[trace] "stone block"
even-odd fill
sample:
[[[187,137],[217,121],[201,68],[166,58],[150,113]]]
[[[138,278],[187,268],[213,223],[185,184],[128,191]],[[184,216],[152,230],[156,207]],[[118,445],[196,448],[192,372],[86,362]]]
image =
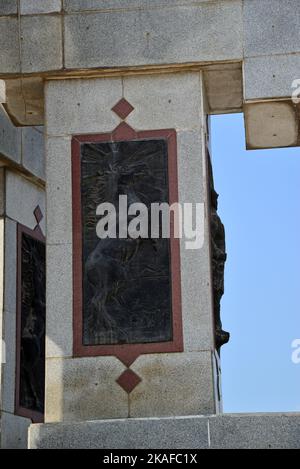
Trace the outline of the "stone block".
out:
[[[29,444],[31,449],[42,448],[81,448],[122,449],[144,449],[148,450],[153,449],[208,449],[208,440],[207,419],[204,417],[192,417],[188,418],[180,417],[173,418],[153,419],[139,419],[113,420],[75,423],[69,424],[42,424],[31,425],[29,432]]]
[[[22,130],[22,165],[28,170],[35,176],[44,180],[45,178],[45,161],[44,140],[43,127],[36,128],[34,127],[24,127]]]
[[[169,74],[135,77],[129,77],[124,79],[124,96],[133,106],[134,110],[125,121],[134,128],[141,130],[152,129],[173,128],[178,129],[200,129],[202,119],[201,112],[201,83],[199,71],[189,73]]]
[[[7,216],[32,229],[34,229],[37,223],[33,212],[38,204],[44,216],[40,224],[41,228],[45,234],[45,194],[44,190],[29,181],[18,174],[7,171],[6,176],[6,210]]]
[[[60,15],[46,15],[42,16],[39,15],[35,16],[22,16],[21,21],[22,47],[22,72],[32,72],[52,70],[56,70],[62,68],[62,24]]]
[[[46,141],[46,161],[47,183],[47,244],[63,244],[72,242],[72,198],[71,175],[71,138],[48,138]]]
[[[240,63],[236,64],[211,65],[205,68],[203,73],[209,109],[210,114],[218,114],[238,112],[242,112],[243,100],[243,85],[242,66]]]
[[[61,0],[20,0],[20,7],[21,15],[36,14],[41,14],[59,12],[61,11],[62,4]]]
[[[292,84],[296,79],[300,80],[300,54],[293,54],[291,55],[280,55],[264,57],[260,57],[245,59],[244,66],[244,73],[245,91],[244,89],[245,100],[263,99],[268,98],[280,98],[285,97],[290,98],[295,88],[292,88]],[[299,89],[299,84],[297,86]]]
[[[130,409],[130,417],[134,418],[139,417],[159,417],[181,415],[199,415],[215,413],[215,403],[211,351],[205,352],[181,353],[169,353],[145,355],[140,356],[130,367],[142,380],[129,395]]]
[[[18,73],[20,70],[20,61],[18,39],[18,23],[16,18],[4,17],[0,17],[0,28],[1,32],[0,39],[0,48],[1,52],[0,57],[0,73]]]
[[[268,101],[270,102],[252,103],[246,103],[245,108],[246,140],[248,149],[273,148],[296,146],[298,142],[299,124],[294,105],[291,101]]]
[[[0,0],[0,16],[5,15],[17,14],[17,0]]]
[[[5,213],[5,171],[4,167],[0,167],[0,217],[2,217]],[[1,244],[3,241],[2,233],[1,231],[0,241]],[[1,230],[2,230],[2,225],[1,226]],[[2,219],[1,222],[2,223]]]
[[[5,221],[5,279],[4,302],[4,310],[9,312],[15,314],[16,310],[16,282],[17,250],[17,225],[15,221],[6,218]]]
[[[125,369],[124,365],[120,361],[113,357],[89,357],[72,359],[50,358],[46,359],[46,401],[45,422],[54,422],[59,421],[72,422],[84,420],[93,420],[103,418],[124,418],[128,417],[128,394],[115,382]]]
[[[160,64],[236,60],[241,60],[243,55],[242,24],[242,2],[238,0],[210,2],[172,8],[140,10],[138,16],[136,11],[114,11],[89,14],[80,13],[75,15],[66,15],[65,20],[65,50],[66,66],[70,68],[130,66]]]
[[[298,33],[300,28],[300,13],[298,0],[263,0],[244,0],[243,4],[244,26],[244,36],[245,46],[244,44],[245,57],[253,57],[267,55],[282,54],[300,51],[300,38]]]
[[[2,412],[1,415],[1,449],[27,449],[28,437],[28,429],[31,423],[30,419],[11,414],[12,413]]]
[[[1,387],[1,410],[7,412],[14,413],[15,409],[15,387],[16,365],[16,312],[3,311],[4,327],[4,332],[3,336],[4,344],[4,356],[5,362],[1,366],[2,370]]]
[[[181,259],[182,309],[183,319],[184,347],[186,351],[192,351],[209,350],[213,348],[213,319],[210,277],[211,278],[207,228],[205,225],[198,230],[199,235],[200,229],[204,229],[204,244],[201,249],[191,250],[186,248],[186,239],[182,238],[180,251]],[[178,167],[179,199],[180,203],[207,203],[206,198],[206,191],[204,188],[203,154],[204,155],[203,143],[200,132],[196,131],[181,131],[177,133],[178,155]],[[205,224],[207,224],[207,219],[205,218]]]
[[[69,244],[63,245],[59,245],[47,246],[47,286],[46,290],[47,298],[47,318],[46,357],[55,357],[72,356],[73,352],[72,301],[73,294],[72,289],[72,246]]]
[[[211,448],[218,449],[290,449],[300,448],[300,414],[231,414],[208,418],[209,420]]]
[[[98,133],[111,131],[119,124],[120,120],[110,109],[122,98],[122,82],[120,78],[110,78],[108,79],[100,79],[57,81],[51,81],[46,84],[46,132],[48,136],[59,136],[84,133]]]
[[[29,433],[29,447],[33,449],[74,448],[129,449],[180,449],[184,448],[195,449],[215,448],[220,449],[300,449],[300,413],[294,414],[228,414],[208,417],[200,416],[165,418],[153,418],[98,421],[67,424],[63,423],[51,424],[35,424],[30,426]]]
[[[160,9],[166,7],[172,7],[180,5],[188,5],[195,2],[192,0],[151,0],[151,4],[148,0],[64,0],[64,9],[68,12],[89,10],[87,11],[96,10],[114,10],[143,9],[156,8]],[[197,0],[197,3],[216,1],[214,0]]]
[[[14,127],[6,113],[3,107],[0,104],[0,130],[1,128],[0,137],[0,153],[7,158],[12,160],[17,163],[21,163],[21,129]]]

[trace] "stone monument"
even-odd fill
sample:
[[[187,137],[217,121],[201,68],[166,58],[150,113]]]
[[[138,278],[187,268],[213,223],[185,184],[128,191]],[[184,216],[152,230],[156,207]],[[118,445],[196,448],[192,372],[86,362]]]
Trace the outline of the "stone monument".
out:
[[[299,144],[299,109],[292,99],[291,82],[300,75],[299,0],[62,0],[0,0],[0,165],[0,262],[2,354],[1,377],[1,447],[57,448],[82,447],[120,448],[299,447],[300,415],[222,415],[220,347],[230,339],[221,326],[220,300],[224,292],[225,230],[217,212],[217,196],[210,159],[210,114],[244,112],[247,149],[295,146]],[[171,223],[171,238],[119,236],[115,239],[100,239],[97,235],[100,205],[108,202],[116,208],[118,234],[122,228],[118,202],[126,196],[125,209],[131,204],[199,204],[203,206],[203,242],[199,250],[187,249],[185,241],[174,236],[176,225]]]

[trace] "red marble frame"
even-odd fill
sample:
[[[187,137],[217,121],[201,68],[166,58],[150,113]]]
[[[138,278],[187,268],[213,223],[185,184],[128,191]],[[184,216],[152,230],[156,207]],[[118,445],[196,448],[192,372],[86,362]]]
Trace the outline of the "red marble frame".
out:
[[[22,297],[22,235],[25,234],[42,243],[45,244],[45,238],[38,223],[34,230],[33,230],[19,223],[17,225],[17,298],[16,321],[16,359],[15,382],[15,414],[24,417],[31,419],[33,423],[44,423],[44,414],[33,410],[28,409],[20,405],[20,369],[21,347],[21,319]]]
[[[171,222],[171,237],[170,241],[171,257],[172,303],[172,320],[173,340],[166,342],[113,345],[83,345],[83,322],[82,305],[83,301],[82,270],[82,232],[81,209],[81,171],[80,148],[81,143],[92,143],[116,141],[163,139],[167,141],[168,149],[169,204],[179,201],[178,200],[177,155],[177,144],[176,133],[175,129],[169,129],[137,132],[123,121],[113,132],[94,135],[78,135],[72,137],[72,190],[73,212],[73,353],[74,357],[91,356],[115,356],[129,367],[139,355],[144,354],[174,352],[183,352],[183,346],[181,299],[180,260],[180,240],[173,237],[174,228]]]

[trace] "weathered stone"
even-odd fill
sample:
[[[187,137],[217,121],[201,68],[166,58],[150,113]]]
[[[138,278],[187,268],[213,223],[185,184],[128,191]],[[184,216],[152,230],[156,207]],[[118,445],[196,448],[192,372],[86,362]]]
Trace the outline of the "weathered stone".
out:
[[[211,287],[210,278],[211,274],[210,269],[208,235],[208,226],[200,228],[204,230],[204,245],[197,252],[196,257],[194,250],[186,249],[186,239],[183,237],[180,244],[181,260],[181,282],[184,346],[186,351],[192,351],[209,350],[213,348],[212,309]],[[178,171],[179,201],[182,203],[206,203],[206,193],[203,186],[204,173],[203,168],[203,140],[199,131],[181,131],[177,133],[178,155]]]
[[[16,363],[16,311],[3,311],[4,330],[3,334],[4,360],[5,360],[1,367],[2,367],[2,373],[1,382],[2,386],[1,405],[1,409],[6,412],[14,413],[15,409],[15,405]]]
[[[21,21],[22,47],[22,72],[30,72],[50,70],[56,70],[62,68],[62,25],[60,15],[48,15],[42,16],[39,15],[35,16],[22,16]]]
[[[62,423],[54,424],[41,424],[31,425],[29,431],[29,447],[33,449],[40,448],[91,448],[114,449],[179,449],[183,448],[196,449],[210,448],[225,449],[300,449],[300,414],[227,414],[220,416],[205,417],[201,416],[166,418],[157,418],[96,421],[67,424]]]
[[[134,128],[139,129],[160,129],[164,128],[187,129],[200,129],[202,119],[201,112],[201,82],[199,72],[189,72],[191,73],[157,75],[136,77],[129,77],[124,79],[124,95],[134,108],[134,110],[125,121]]]
[[[62,1],[60,0],[20,0],[20,10],[22,15],[32,14],[49,13],[59,12],[61,9],[62,5]]]
[[[286,53],[299,52],[300,48],[300,38],[299,34],[300,24],[300,13],[298,0],[263,0],[244,0],[243,4],[244,28],[244,44],[245,57],[252,57]]]
[[[16,73],[20,71],[20,58],[18,40],[19,33],[18,30],[18,22],[16,18],[2,17],[0,20],[0,52],[1,50],[0,59],[0,73]]]
[[[16,300],[16,284],[17,252],[17,225],[15,221],[6,218],[5,221],[5,279],[4,302],[4,311],[9,312],[14,315],[11,319],[15,327]]]
[[[21,130],[13,126],[8,117],[3,107],[0,104],[0,154],[18,163],[21,163]]]
[[[47,240],[47,244],[64,244],[72,242],[72,199],[71,176],[71,138],[48,138],[46,141],[46,168],[47,176],[47,221],[48,225]]]
[[[300,414],[235,414],[211,417],[209,419],[211,448],[224,449],[293,449],[300,448]]]
[[[238,0],[233,1],[211,2],[173,8],[167,8],[158,10],[140,10],[137,20],[137,11],[113,11],[109,13],[79,14],[65,16],[65,44],[66,64],[67,68],[86,67],[104,67],[191,62],[204,62],[208,61],[242,59],[242,3]]]
[[[190,418],[178,417],[174,418],[154,419],[135,419],[98,421],[67,424],[31,425],[29,433],[29,444],[31,449],[42,448],[90,448],[113,449],[182,449],[186,448],[193,449],[208,449],[208,440],[207,419],[203,417],[190,417]]]
[[[22,165],[27,169],[35,176],[42,179],[45,179],[45,160],[44,139],[43,128],[26,127],[22,129]]]
[[[1,412],[1,449],[27,449],[28,433],[28,429],[31,423],[30,419],[22,417],[9,413],[5,412]]]
[[[300,79],[300,54],[292,54],[290,55],[285,55],[267,56],[245,59],[244,66],[244,74],[245,86],[244,95],[246,100],[273,98],[275,97],[280,98],[285,97],[290,98],[296,87],[292,87],[294,81]],[[299,81],[297,84],[297,88],[299,88]]]
[[[64,0],[64,7],[65,11],[69,11],[100,10],[113,10],[142,9],[172,7],[185,4],[188,5],[194,3],[193,0],[151,0],[151,4],[148,0]],[[197,3],[214,1],[216,0],[197,0]]]
[[[124,418],[128,417],[128,398],[127,393],[115,382],[124,370],[124,365],[114,357],[90,357],[88,358],[72,358],[74,359],[48,358],[46,361],[46,401],[45,422],[58,422],[56,421],[74,422],[84,420],[93,420],[101,418]]]
[[[17,0],[0,0],[0,16],[5,15],[16,14],[17,12]]]
[[[270,148],[294,146],[298,144],[298,121],[296,118],[295,109],[291,101],[287,101],[259,103],[246,103],[245,110],[246,136],[247,145],[247,149]]]
[[[71,357],[73,353],[73,337],[72,316],[73,312],[72,307],[73,303],[72,300],[73,296],[72,287],[72,246],[68,244],[47,245],[47,286],[46,290],[47,298],[47,325],[46,348],[46,357],[62,357],[67,356]],[[62,284],[65,287],[61,288]]]
[[[6,102],[6,89],[5,82],[4,80],[0,80],[0,104],[2,104]]]
[[[212,375],[212,364],[211,351],[206,352],[180,353],[168,353],[152,355],[142,355],[131,365],[131,369],[141,378],[141,381],[135,389],[129,394],[130,404],[130,417],[157,417],[181,415],[188,415],[211,414],[216,412],[215,398],[214,393]]]
[[[115,79],[70,80],[61,82],[50,81],[46,86],[46,133],[50,136],[61,136],[73,134],[103,132],[111,131],[119,124],[120,120],[111,109],[122,97],[122,80],[119,78]]]
[[[45,215],[45,193],[42,189],[27,180],[18,174],[7,171],[6,182],[6,210],[7,216],[32,229],[34,229],[37,223],[33,212],[38,204],[41,209],[43,214]],[[45,216],[44,216],[40,225],[43,231],[45,228]]]

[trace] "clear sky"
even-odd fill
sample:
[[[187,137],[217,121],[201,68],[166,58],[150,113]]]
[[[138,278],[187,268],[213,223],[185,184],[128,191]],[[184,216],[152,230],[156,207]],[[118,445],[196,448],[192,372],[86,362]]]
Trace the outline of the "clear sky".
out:
[[[219,194],[219,212],[225,226],[228,258],[225,276],[225,294],[222,301],[223,328],[231,333],[231,341],[222,348],[222,371],[224,412],[263,412],[300,411],[300,364],[294,364],[291,359],[293,339],[300,338],[300,148],[253,151],[246,151],[243,115],[212,116],[212,157],[216,190]]]

